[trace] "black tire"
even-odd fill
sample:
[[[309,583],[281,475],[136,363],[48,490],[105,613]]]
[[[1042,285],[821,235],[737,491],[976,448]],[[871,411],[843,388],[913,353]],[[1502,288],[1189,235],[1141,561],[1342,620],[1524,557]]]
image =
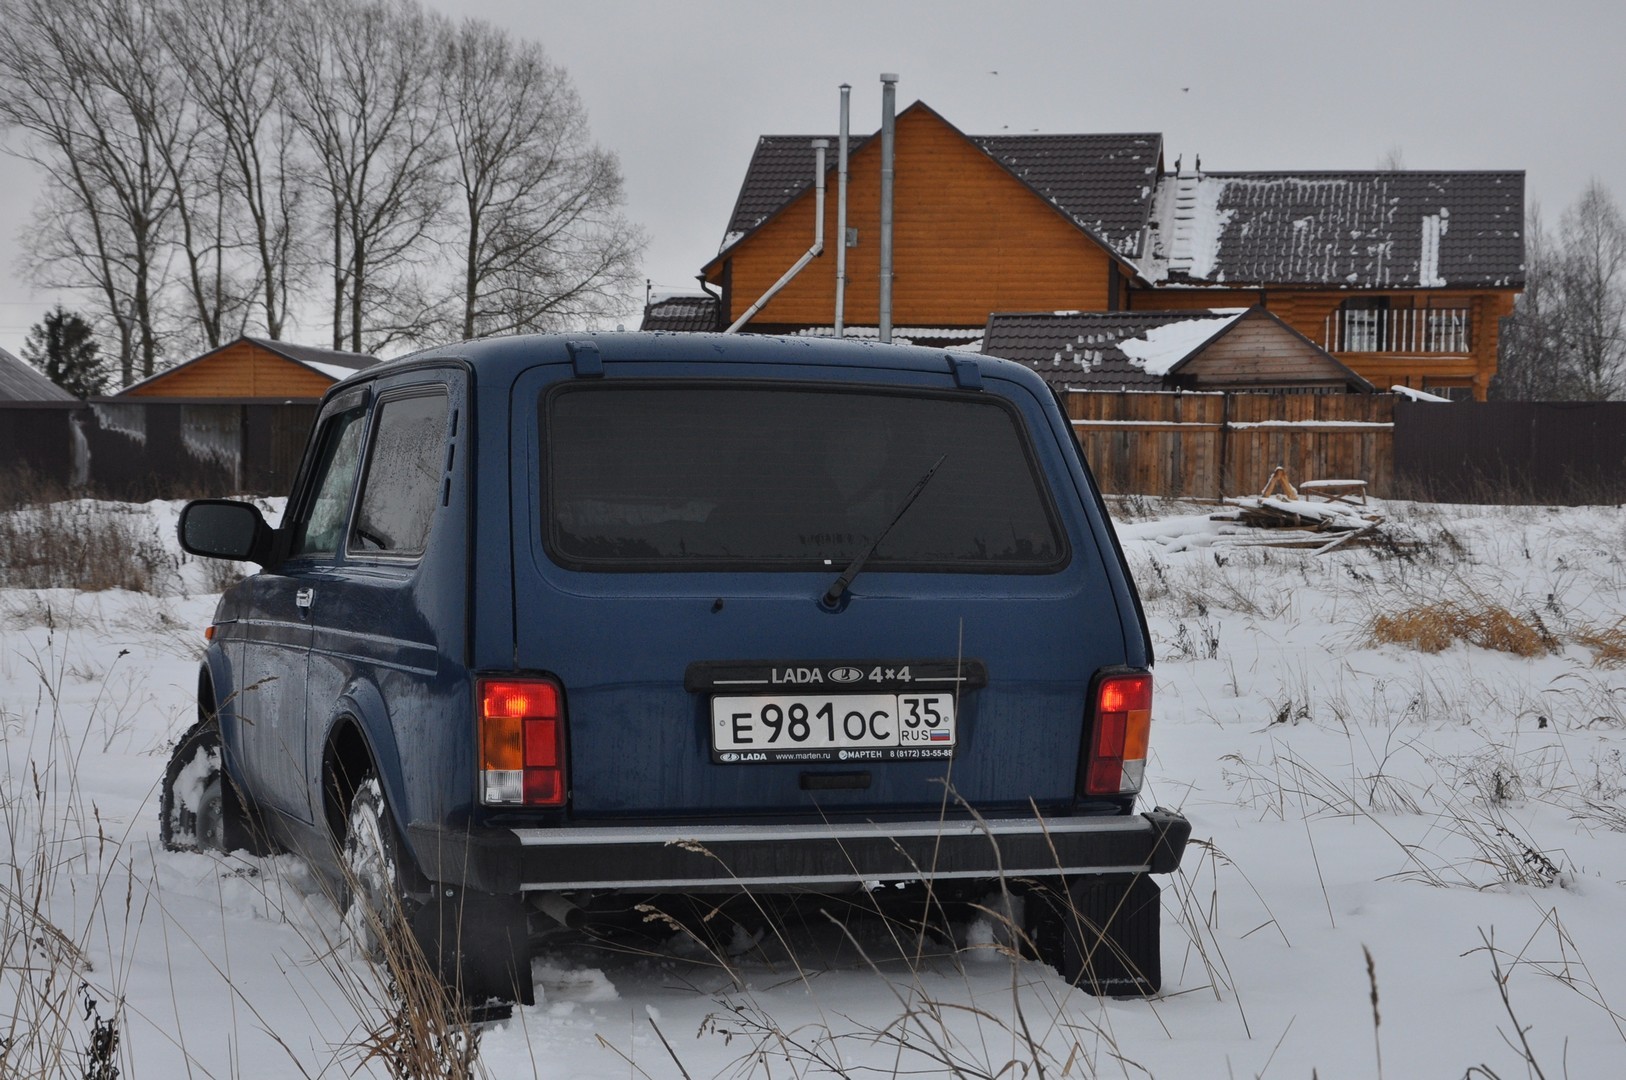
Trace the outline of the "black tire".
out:
[[[269,855],[278,850],[259,823],[239,787],[224,770],[222,744],[218,723],[211,711],[207,713],[181,737],[167,764],[160,792],[160,839],[166,849],[176,851],[248,852],[253,855]]]
[[[410,925],[417,906],[408,895],[402,845],[377,774],[368,771],[358,783],[346,815],[346,831],[341,847],[342,888],[340,909],[348,938],[364,956],[376,961],[383,959],[392,942],[399,943],[399,934]]]
[[[366,957],[383,965],[397,978],[417,971],[440,980],[473,1015],[490,1019],[505,1015],[506,1002],[535,1003],[528,962],[529,922],[519,897],[498,897],[429,883],[422,878],[405,849],[377,775],[369,770],[360,780],[350,802],[341,854],[343,883],[341,909],[347,938]],[[427,967],[418,969],[418,956]]]
[[[1029,933],[1041,960],[1051,964],[1071,984],[1098,996],[1151,996],[1161,989],[1160,926],[1160,889],[1150,876],[1106,875],[1076,880],[1065,893],[1047,890],[1028,894]]]
[[[160,835],[163,846],[172,851],[228,851],[226,790],[221,765],[220,733],[213,718],[204,718],[184,734],[167,763],[160,795]]]

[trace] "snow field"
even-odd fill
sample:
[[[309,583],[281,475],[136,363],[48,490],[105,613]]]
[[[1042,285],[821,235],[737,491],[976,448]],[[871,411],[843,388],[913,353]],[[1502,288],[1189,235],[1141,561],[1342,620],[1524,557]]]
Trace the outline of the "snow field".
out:
[[[901,1072],[985,1075],[1042,1064],[1049,1076],[1460,1076],[1476,1065],[1500,1075],[1616,1076],[1626,1041],[1626,757],[1626,677],[1607,647],[1626,627],[1626,509],[1380,505],[1392,544],[1309,552],[1247,546],[1261,537],[1209,519],[1209,507],[1122,499],[1114,504],[1158,651],[1155,721],[1145,803],[1181,807],[1196,827],[1181,873],[1164,880],[1164,992],[1153,1001],[1093,999],[1000,947],[999,919],[984,915],[912,963],[880,926],[816,924],[709,952],[678,936],[637,954],[566,941],[534,962],[539,1003],[481,1031],[479,1069],[491,1077],[796,1076]],[[371,967],[338,945],[339,916],[297,857],[215,859],[159,849],[156,786],[169,748],[192,719],[196,660],[222,574],[166,549],[145,592],[0,587],[0,1075],[81,1075],[92,1040],[80,983],[117,1028],[121,1076],[302,1077],[390,1074],[365,1046],[388,1012]],[[1458,641],[1436,652],[1371,638],[1379,616],[1449,607],[1503,609],[1544,644],[1528,657]],[[130,534],[170,544],[176,504],[81,507],[141,522]]]

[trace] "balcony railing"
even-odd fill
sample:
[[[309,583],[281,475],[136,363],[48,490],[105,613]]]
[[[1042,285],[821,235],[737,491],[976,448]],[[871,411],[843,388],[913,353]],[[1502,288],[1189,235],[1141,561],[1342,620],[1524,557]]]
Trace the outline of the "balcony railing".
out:
[[[1390,309],[1355,309],[1334,311],[1326,318],[1324,346],[1329,352],[1341,353],[1358,352],[1411,354],[1465,354],[1471,352],[1470,331],[1470,308],[1394,308]]]

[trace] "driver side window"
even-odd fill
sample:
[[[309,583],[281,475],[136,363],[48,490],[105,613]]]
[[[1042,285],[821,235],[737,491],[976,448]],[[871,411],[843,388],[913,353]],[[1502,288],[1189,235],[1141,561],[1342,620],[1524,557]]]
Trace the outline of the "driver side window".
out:
[[[310,500],[299,524],[291,551],[292,556],[331,556],[336,554],[345,532],[351,496],[360,462],[366,410],[358,408],[334,417],[327,426],[313,480]]]

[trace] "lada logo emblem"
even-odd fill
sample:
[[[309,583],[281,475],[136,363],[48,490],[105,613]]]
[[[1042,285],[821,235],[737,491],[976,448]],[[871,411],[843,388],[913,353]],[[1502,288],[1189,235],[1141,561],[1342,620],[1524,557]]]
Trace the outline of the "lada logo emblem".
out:
[[[844,666],[829,670],[828,676],[830,681],[839,684],[848,684],[860,681],[863,677],[863,672],[857,668]]]

